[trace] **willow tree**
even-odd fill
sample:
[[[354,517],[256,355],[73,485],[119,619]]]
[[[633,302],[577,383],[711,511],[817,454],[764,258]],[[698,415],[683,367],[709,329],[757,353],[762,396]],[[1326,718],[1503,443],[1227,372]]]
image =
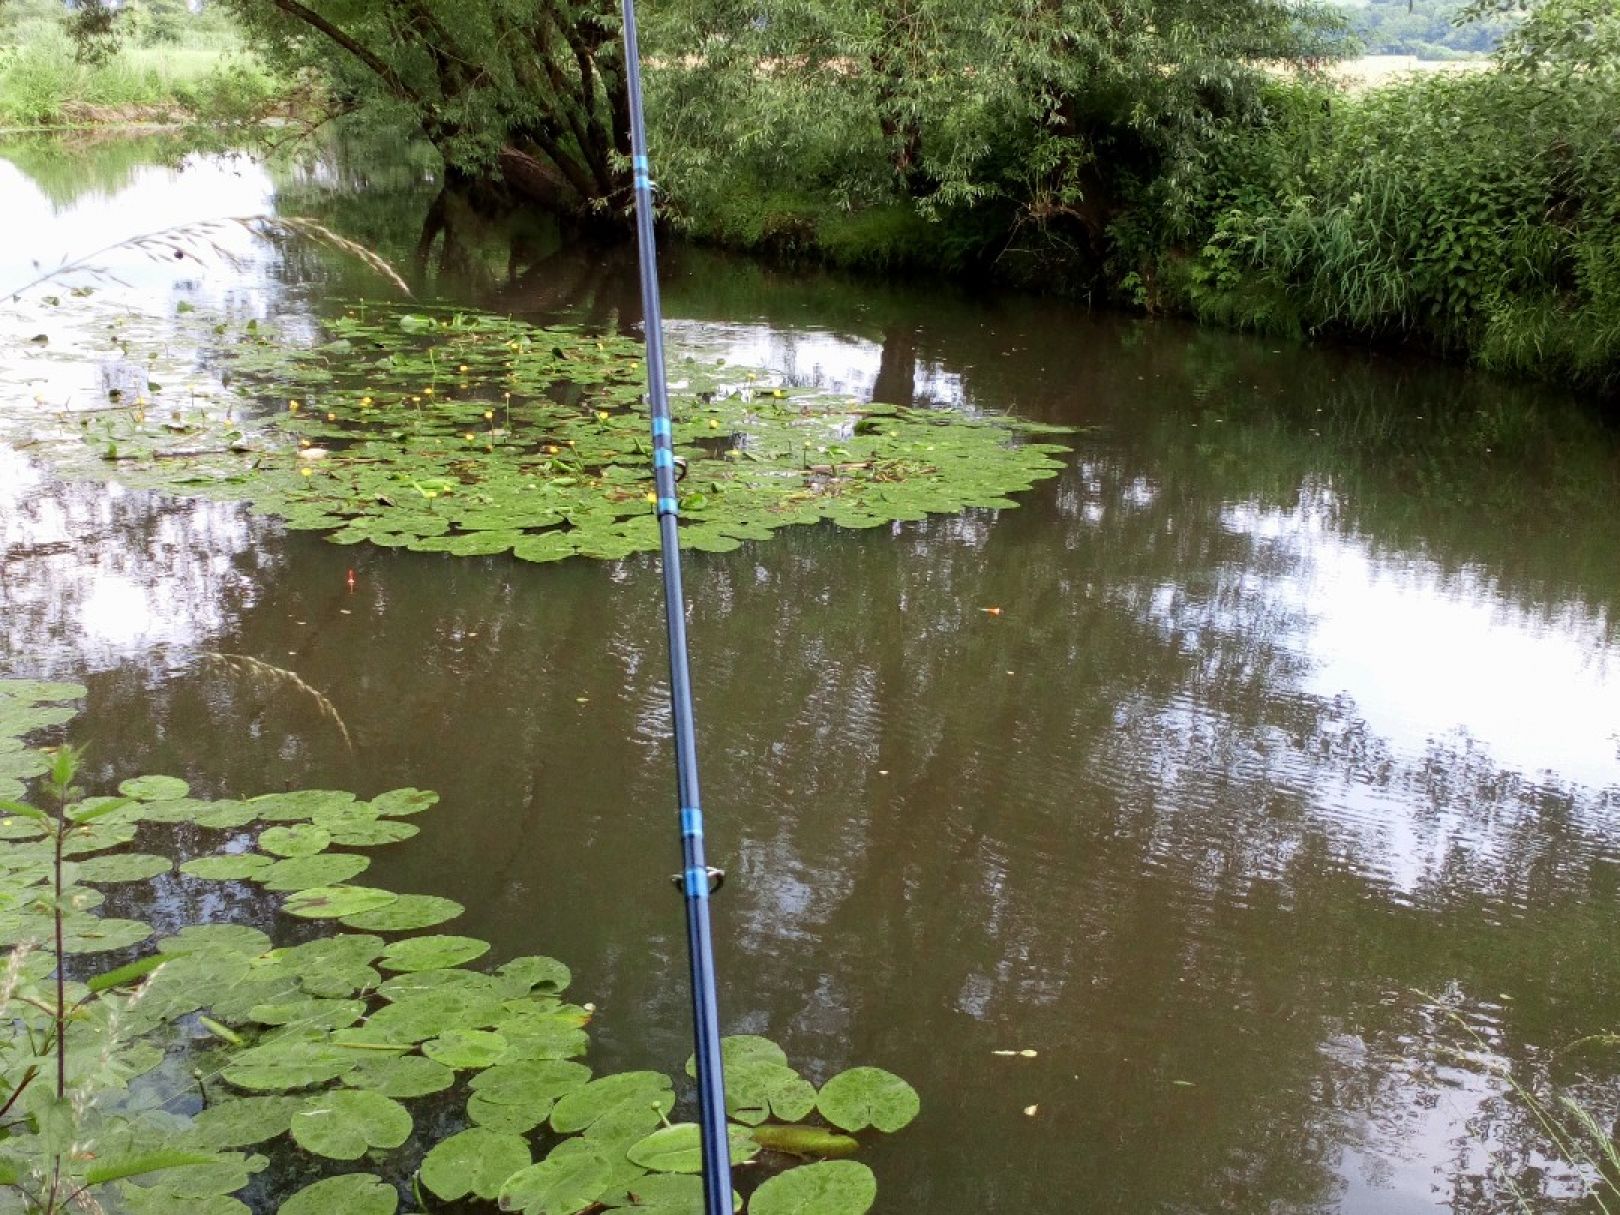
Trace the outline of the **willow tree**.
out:
[[[745,160],[765,178],[817,179],[829,199],[855,205],[877,198],[908,200],[928,214],[994,206],[1007,226],[1050,225],[1095,242],[1120,211],[1122,195],[1156,189],[1169,210],[1218,127],[1256,115],[1268,81],[1277,71],[1308,70],[1330,57],[1343,19],[1317,0],[667,0],[659,27],[667,44],[690,48],[686,58],[668,58],[656,75],[655,111],[679,161],[678,194],[695,181],[727,182],[722,166]]]
[[[452,178],[503,181],[522,197],[580,218],[613,216],[628,205],[629,124],[618,9],[608,0],[223,0],[259,51],[284,71],[317,77],[334,106],[407,123],[420,131],[443,156]]]

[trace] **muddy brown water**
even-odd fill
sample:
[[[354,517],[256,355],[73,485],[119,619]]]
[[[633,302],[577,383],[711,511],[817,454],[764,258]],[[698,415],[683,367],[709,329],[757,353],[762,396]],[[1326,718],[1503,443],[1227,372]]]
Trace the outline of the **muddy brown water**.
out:
[[[773,1037],[816,1080],[855,1062],[908,1076],[924,1099],[918,1123],[864,1153],[880,1177],[879,1212],[1342,1212],[1352,1215],[1578,1209],[1584,1183],[1515,1091],[1577,1099],[1607,1129],[1620,1109],[1620,1046],[1579,1040],[1620,1026],[1620,440],[1584,402],[1435,365],[1090,314],[1051,301],[788,272],[679,247],[665,258],[665,295],[675,344],[890,401],[992,409],[1085,427],[1063,474],[996,510],[862,532],[807,527],[686,565],[710,854],[730,875],[714,907],[725,1027]],[[548,565],[337,547],[224,505],[62,482],[16,446],[0,450],[0,674],[83,678],[91,696],[71,736],[92,746],[97,781],[163,770],[218,796],[306,786],[440,790],[420,837],[377,856],[377,883],[458,898],[469,910],[451,929],[570,963],[577,997],[596,1002],[595,1062],[678,1069],[688,1050],[660,603],[656,560]],[[301,170],[206,156],[166,165],[151,144],[111,143],[70,153],[36,144],[0,149],[0,287],[29,276],[27,265],[179,220],[267,212],[313,215],[409,264],[434,193],[425,166],[339,152]],[[589,324],[636,324],[634,268],[619,252],[564,247],[544,228],[449,212],[421,274],[437,297]],[[240,239],[237,259],[175,268],[114,253],[106,265],[160,313],[180,299],[313,325],[338,300],[386,288],[325,254]],[[292,670],[332,699],[353,749],[309,700],[247,685],[205,656],[242,653]],[[159,917],[235,915],[178,883]],[[0,410],[31,407],[9,384]]]

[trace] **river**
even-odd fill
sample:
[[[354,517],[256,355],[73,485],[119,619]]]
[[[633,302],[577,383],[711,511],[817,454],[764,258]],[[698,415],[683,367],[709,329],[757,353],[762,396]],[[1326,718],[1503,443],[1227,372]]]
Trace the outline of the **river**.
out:
[[[856,532],[821,524],[686,563],[710,855],[729,875],[713,906],[725,1029],[771,1035],[814,1080],[858,1062],[894,1069],[922,1093],[923,1116],[862,1155],[879,1174],[881,1214],[1572,1211],[1585,1186],[1518,1093],[1574,1097],[1606,1128],[1620,1112],[1620,1048],[1584,1039],[1620,1024],[1620,436],[1574,398],[1405,357],[1279,343],[937,283],[892,284],[776,268],[676,245],[664,265],[672,342],[887,402],[992,410],[1083,427],[1062,475],[1018,496],[1021,505]],[[380,885],[452,896],[469,909],[451,930],[566,959],[597,1014],[595,1062],[678,1070],[688,1051],[658,567],[653,557],[549,565],[338,547],[226,504],[58,480],[13,435],[0,460],[0,674],[82,679],[91,695],[70,735],[91,746],[93,784],[144,771],[174,772],[211,797],[293,787],[438,789],[444,803],[371,871]],[[435,189],[429,164],[338,149],[301,167],[115,142],[0,147],[0,288],[33,276],[30,267],[176,222],[271,213],[309,215],[409,266]],[[622,251],[564,246],[548,228],[453,212],[419,271],[430,295],[546,320],[636,325],[635,267]],[[222,253],[175,265],[118,251],[97,259],[129,300],[167,316],[178,303],[314,323],[340,300],[391,290],[359,266],[318,250],[231,234]],[[207,658],[243,654],[289,669],[330,698],[353,746],[312,701],[247,685]],[[212,915],[178,884],[165,916]],[[0,396],[13,421],[39,405],[9,383]],[[61,327],[36,311],[9,329]]]

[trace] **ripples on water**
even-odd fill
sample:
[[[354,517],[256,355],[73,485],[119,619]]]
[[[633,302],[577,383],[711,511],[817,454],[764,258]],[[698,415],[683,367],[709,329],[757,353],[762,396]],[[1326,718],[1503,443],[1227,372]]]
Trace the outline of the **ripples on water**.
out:
[[[694,557],[687,577],[713,847],[732,875],[716,907],[729,1027],[772,1034],[817,1075],[859,1060],[895,1067],[923,1091],[926,1117],[875,1153],[886,1211],[1418,1212],[1570,1209],[1580,1186],[1507,1082],[1578,1095],[1607,1127],[1617,1111],[1615,1048],[1571,1043],[1616,1024],[1620,726],[1618,445],[1572,402],[1439,369],[1079,314],[1053,304],[800,277],[680,250],[666,268],[672,332],[680,348],[911,405],[996,409],[1089,426],[1065,475],[1024,495],[1025,507],[856,533],[797,528],[729,555]],[[654,562],[551,567],[337,548],[221,505],[57,482],[22,450],[0,450],[0,670],[88,679],[89,711],[77,726],[108,778],[139,768],[177,771],[211,794],[323,783],[367,793],[406,782],[443,790],[446,807],[418,840],[377,861],[382,884],[452,894],[472,909],[457,930],[565,957],[598,1003],[602,1063],[677,1066],[685,1053],[678,903],[672,901],[664,654]],[[37,151],[0,161],[0,198],[13,233],[0,282],[27,275],[25,262],[176,220],[268,210],[317,215],[405,260],[430,192],[348,157],[303,171],[195,158],[178,174],[124,152],[74,161],[47,179]],[[438,291],[538,315],[633,323],[635,280],[624,259],[479,229]],[[108,259],[142,307],[166,316],[178,301],[309,321],[365,280],[306,251],[245,246],[236,271]],[[308,705],[265,697],[199,660],[216,650],[286,665],[333,697],[357,742],[352,754]],[[7,416],[85,401],[84,368],[57,365],[46,385],[6,382]]]

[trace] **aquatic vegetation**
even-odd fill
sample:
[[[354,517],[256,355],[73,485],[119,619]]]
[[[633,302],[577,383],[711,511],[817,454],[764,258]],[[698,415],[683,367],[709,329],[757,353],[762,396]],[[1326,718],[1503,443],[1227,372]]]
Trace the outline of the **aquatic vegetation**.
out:
[[[253,321],[238,331],[212,324],[212,338],[230,356],[237,387],[275,405],[256,418],[217,408],[172,407],[157,387],[151,397],[79,418],[80,445],[68,463],[133,486],[244,498],[296,528],[331,531],[331,539],[462,555],[503,553],[539,563],[574,556],[619,558],[658,546],[641,347],[630,338],[528,324],[492,314],[367,306],[331,320],[319,344],[299,346]],[[787,525],[827,520],[845,527],[868,527],[972,506],[1015,507],[1009,496],[1056,472],[1062,447],[1030,439],[1043,428],[1004,418],[868,404],[790,387],[754,373],[686,358],[672,366],[676,449],[684,465],[680,502],[682,545],[721,553]]]
[[[0,680],[0,759],[12,794],[43,774],[42,797],[0,800],[0,946],[11,950],[0,972],[0,1001],[9,1031],[0,1037],[0,1209],[58,1213],[70,1206],[143,1212],[246,1212],[237,1194],[273,1166],[296,1164],[299,1189],[279,1205],[284,1215],[395,1211],[404,1179],[445,1202],[478,1199],[531,1215],[626,1207],[672,1215],[702,1211],[698,1128],[670,1118],[680,1100],[670,1077],[646,1070],[596,1076],[586,1062],[592,1006],[567,1002],[568,966],[547,956],[518,957],[475,971],[489,943],[449,933],[385,937],[437,927],[463,913],[454,900],[350,884],[369,858],[335,848],[366,848],[409,838],[437,795],[407,787],[364,801],[344,791],[302,790],[220,802],[196,798],[182,779],[154,774],[123,780],[116,796],[87,796],[75,786],[77,753],[25,747],[24,734],[71,719],[81,685]],[[749,1035],[726,1040],[732,1156],[767,1178],[750,1205],[770,1215],[862,1215],[877,1185],[867,1166],[847,1158],[786,1167],[794,1157],[846,1156],[860,1145],[845,1130],[899,1130],[918,1113],[918,1096],[903,1080],[878,1068],[852,1068],[816,1088],[770,1040]],[[307,925],[284,947],[250,923],[194,923],[159,939],[151,923],[100,914],[104,886],[118,885],[126,909],[143,882],[239,882],[265,891],[261,905]],[[448,1123],[459,1128],[414,1159],[413,1137]],[[310,1181],[311,1162],[367,1163]],[[186,858],[128,849],[163,847]]]

